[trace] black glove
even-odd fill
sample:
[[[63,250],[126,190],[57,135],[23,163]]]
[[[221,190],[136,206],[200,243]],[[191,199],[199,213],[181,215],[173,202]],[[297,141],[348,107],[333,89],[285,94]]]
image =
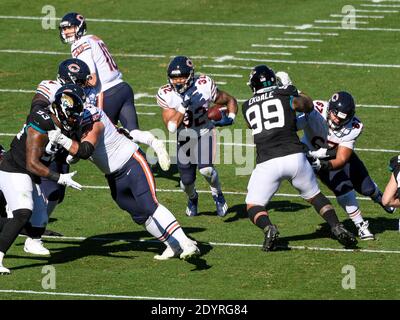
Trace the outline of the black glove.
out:
[[[389,171],[393,172],[400,167],[400,154],[399,156],[395,156],[390,159],[389,166]]]

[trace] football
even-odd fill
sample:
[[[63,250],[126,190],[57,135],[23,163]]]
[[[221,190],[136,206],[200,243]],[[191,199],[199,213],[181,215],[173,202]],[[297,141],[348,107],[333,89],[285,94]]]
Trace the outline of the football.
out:
[[[212,120],[217,121],[221,120],[222,118],[223,113],[227,110],[227,107],[222,105],[214,105],[208,109],[207,113],[208,119]]]

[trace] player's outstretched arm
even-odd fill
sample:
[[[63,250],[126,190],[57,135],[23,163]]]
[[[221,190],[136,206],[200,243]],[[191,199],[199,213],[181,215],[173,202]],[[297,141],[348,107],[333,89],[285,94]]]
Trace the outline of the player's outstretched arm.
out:
[[[299,96],[293,98],[292,106],[294,110],[298,112],[309,113],[314,110],[313,101],[308,95],[307,95],[303,93],[300,93]]]
[[[394,173],[392,173],[390,177],[390,179],[386,187],[382,197],[382,204],[385,206],[389,206],[393,207],[400,208],[400,187],[398,184],[394,175]]]

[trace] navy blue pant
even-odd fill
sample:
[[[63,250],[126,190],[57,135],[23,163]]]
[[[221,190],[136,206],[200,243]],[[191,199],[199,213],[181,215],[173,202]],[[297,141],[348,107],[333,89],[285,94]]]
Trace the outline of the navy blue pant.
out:
[[[158,206],[158,201],[156,197],[155,183],[153,175],[149,166],[146,160],[139,149],[124,166],[123,168],[112,174],[106,175],[111,191],[112,198],[113,198],[120,208],[128,212],[136,223],[141,224],[145,223],[149,216],[152,216]]]
[[[138,120],[134,103],[134,94],[132,89],[130,85],[126,82],[122,82],[111,88],[99,94],[97,102],[97,106],[102,109],[114,124],[117,125],[119,120],[121,122],[122,126],[130,131],[139,128]]]
[[[373,181],[369,175],[368,171],[363,162],[358,157],[355,152],[353,152],[348,162],[343,169],[336,173],[328,172],[320,172],[319,176],[322,182],[327,185],[329,189],[333,191],[336,196],[340,196],[349,192],[353,189],[359,193],[365,196],[371,196],[374,192],[376,187]]]
[[[65,196],[66,186],[61,185],[54,181],[50,180],[46,178],[41,178],[41,183],[40,187],[42,192],[49,201],[58,201],[58,204],[62,202]],[[69,173],[69,165],[65,163],[61,163],[54,161],[50,163],[49,168],[52,171],[62,174]]]
[[[181,180],[184,185],[189,185],[195,182],[196,178],[196,171],[197,167],[200,169],[207,167],[213,167],[213,164],[215,152],[215,139],[214,135],[215,133],[212,129],[210,132],[202,136],[191,134],[182,142],[183,138],[178,139],[177,150],[177,165]],[[183,130],[179,134],[181,138],[185,131]]]

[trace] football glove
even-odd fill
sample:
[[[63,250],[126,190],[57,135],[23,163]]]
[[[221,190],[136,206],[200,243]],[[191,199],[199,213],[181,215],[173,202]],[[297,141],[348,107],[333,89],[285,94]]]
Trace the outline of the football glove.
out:
[[[287,72],[280,71],[276,73],[276,77],[277,83],[279,87],[283,87],[285,88],[290,85],[292,85],[292,82]]]
[[[73,141],[62,133],[60,128],[56,126],[56,128],[57,129],[48,131],[48,137],[51,144],[56,145],[58,144],[65,148],[68,152],[71,147],[73,142]]]
[[[215,126],[219,126],[219,127],[231,125],[233,124],[234,119],[228,116],[224,113],[223,112],[221,120],[217,121],[212,120],[212,122]]]
[[[60,176],[57,182],[58,184],[73,188],[79,190],[81,190],[82,187],[83,186],[73,180],[72,178],[77,172],[78,171],[71,172],[73,173],[60,174]]]
[[[66,163],[70,165],[72,164],[76,164],[80,159],[79,158],[69,154],[66,159]]]
[[[327,153],[327,149],[325,148],[320,148],[320,149],[313,151],[308,151],[308,156],[315,159],[327,158],[328,157]]]
[[[169,155],[164,144],[161,140],[157,139],[154,139],[151,145],[157,155],[159,164],[162,170],[164,171],[168,171],[171,163]]]

